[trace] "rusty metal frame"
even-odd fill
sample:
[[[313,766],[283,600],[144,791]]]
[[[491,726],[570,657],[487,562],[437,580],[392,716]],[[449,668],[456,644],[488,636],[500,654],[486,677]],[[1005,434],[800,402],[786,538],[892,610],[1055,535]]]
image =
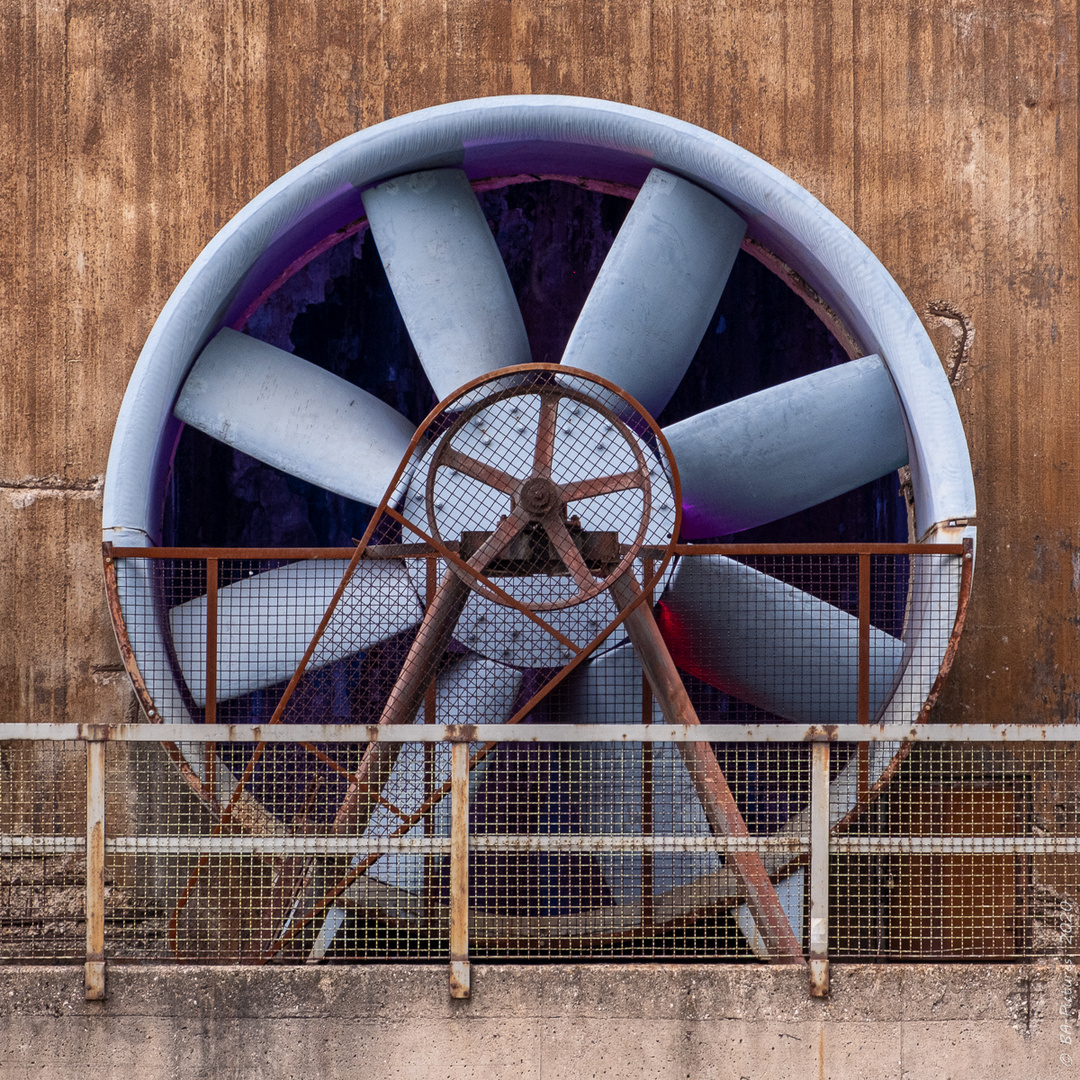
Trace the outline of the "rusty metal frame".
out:
[[[971,723],[790,725],[784,724],[702,724],[698,725],[648,724],[523,724],[510,728],[506,724],[400,725],[281,724],[272,728],[258,724],[222,724],[208,725],[136,723],[0,723],[0,741],[91,741],[137,743],[159,743],[170,738],[187,743],[230,742],[301,743],[305,742],[350,743],[377,741],[431,743],[476,742],[631,742],[812,743],[823,739],[832,743],[895,742],[909,745],[920,742],[1047,745],[1080,742],[1080,722],[1049,725]]]
[[[458,856],[453,993],[467,993],[468,961],[467,857],[470,849],[502,848],[517,841],[544,850],[584,849],[642,851],[710,849],[725,852],[772,852],[808,850],[810,861],[810,993],[825,994],[828,987],[828,862],[831,853],[974,854],[1080,854],[1080,836],[1009,835],[977,836],[838,835],[828,825],[829,756],[833,742],[980,743],[1044,745],[1080,742],[1080,725],[867,725],[813,726],[793,731],[776,724],[755,729],[731,725],[527,725],[508,732],[501,725],[351,729],[338,726],[284,725],[269,734],[259,725],[233,726],[153,725],[0,724],[0,740],[85,741],[87,799],[86,838],[0,836],[0,848],[36,854],[68,854],[84,847],[87,852],[85,994],[92,1001],[105,995],[104,868],[107,854],[233,854],[348,853],[352,843],[347,837],[215,836],[165,837],[105,837],[105,750],[108,742],[159,742],[163,733],[195,742],[228,741],[297,741],[314,738],[330,742],[355,741],[361,733],[375,740],[411,740],[424,743],[453,742],[455,759],[452,798],[457,798],[452,836],[406,840],[387,838],[372,843],[387,850],[426,850]],[[683,837],[469,836],[467,832],[468,742],[487,737],[497,741],[547,741],[732,742],[803,741],[813,743],[812,807],[809,836]],[[478,931],[487,933],[481,919]]]
[[[870,639],[869,567],[871,555],[963,555],[963,563],[955,621],[938,674],[915,723],[925,723],[955,654],[967,608],[973,555],[971,540],[961,544],[669,544],[663,548],[643,548],[640,543],[624,547],[620,570],[636,556],[645,562],[645,585],[617,598],[619,617],[583,648],[565,638],[527,605],[508,595],[457,553],[457,543],[444,543],[431,536],[390,505],[390,496],[428,432],[436,430],[436,421],[449,404],[478,386],[507,375],[549,370],[563,375],[585,375],[641,412],[639,405],[613,385],[559,365],[526,365],[489,374],[462,387],[446,402],[441,403],[418,429],[384,496],[356,548],[113,548],[109,543],[104,546],[106,589],[122,655],[143,710],[152,721],[159,720],[154,703],[139,671],[121,611],[115,562],[119,558],[206,560],[208,584],[206,613],[207,729],[216,726],[216,695],[218,561],[223,558],[293,561],[302,559],[349,559],[346,570],[322,619],[282,696],[269,723],[277,725],[360,560],[427,558],[429,579],[437,556],[472,581],[485,594],[489,589],[499,601],[513,607],[568,647],[576,655],[559,673],[508,720],[509,726],[520,722],[619,626],[625,623],[642,660],[646,693],[661,703],[669,724],[692,724],[697,720],[677,673],[669,679],[664,657],[671,662],[645,601],[672,558],[719,554],[731,557],[752,555],[857,555],[859,564],[859,603],[858,603],[858,724],[869,730],[869,639]],[[737,842],[745,837],[746,829],[710,747],[684,727],[681,739],[670,740],[671,728],[665,725],[666,741],[677,741],[706,806],[713,806],[708,816],[722,848],[731,850],[759,927],[763,927],[770,951],[797,962],[804,962],[798,947],[786,939],[791,937],[756,845],[740,849]],[[182,740],[206,742],[206,774],[200,781],[173,742],[164,744],[190,784],[220,817],[210,839],[219,840],[264,748],[266,728],[258,728],[258,743],[226,806],[217,806],[214,739],[192,738],[188,730]],[[871,789],[868,774],[867,744],[877,738],[867,729],[867,738],[858,738],[858,787],[856,805],[836,827],[844,831],[887,785],[910,748],[911,738],[896,738],[901,747]],[[475,741],[480,729],[453,732],[443,727],[441,737],[454,743],[454,762],[465,756],[466,776],[506,735],[492,736],[470,760],[466,742]],[[415,544],[370,545],[378,522],[385,516],[410,529],[423,541]],[[301,922],[318,914],[353,883],[369,863],[350,871],[301,917]],[[365,731],[371,754],[397,724],[351,729],[349,742]],[[457,814],[453,780],[428,793],[417,820],[447,795],[451,795],[452,813]],[[467,929],[456,959],[466,966],[457,971],[455,985],[468,994]],[[170,923],[170,936],[173,936],[179,911],[207,862],[205,852],[194,870]],[[817,728],[806,737],[816,742],[836,737],[838,728]],[[671,463],[677,517],[681,513],[677,471]],[[426,713],[433,713],[431,687],[424,688],[422,704]],[[650,422],[657,439],[671,462],[671,456],[662,433]],[[288,938],[279,940],[259,959],[270,959]],[[782,727],[781,741],[796,741],[792,727]],[[561,726],[544,725],[544,737],[550,739]],[[234,742],[239,730],[229,725],[227,738]],[[812,972],[812,985],[821,985],[821,971]],[[417,822],[407,819],[398,832],[408,831]],[[310,749],[317,736],[299,740]],[[415,739],[415,728],[397,742]],[[618,581],[609,586],[615,594],[622,591]],[[428,590],[429,609],[434,598],[430,580]],[[455,925],[467,927],[467,912]],[[811,934],[811,961],[817,959]],[[340,741],[320,734],[318,741]],[[648,873],[648,861],[643,859],[643,875]],[[641,738],[646,747],[656,739]],[[770,737],[759,727],[758,736]],[[298,726],[287,726],[299,735]]]

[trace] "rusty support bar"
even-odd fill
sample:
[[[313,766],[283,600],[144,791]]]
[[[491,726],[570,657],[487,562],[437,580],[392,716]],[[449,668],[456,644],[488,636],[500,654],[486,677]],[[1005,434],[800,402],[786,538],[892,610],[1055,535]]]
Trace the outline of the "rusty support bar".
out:
[[[855,555],[864,552],[879,555],[961,555],[964,551],[964,543],[874,543],[698,544],[678,543],[673,550],[676,555],[699,555],[722,554],[736,556],[761,555]],[[331,548],[228,548],[206,547],[150,547],[140,548],[114,547],[106,542],[109,558],[172,559],[201,559],[205,558],[297,561],[312,559],[350,559],[355,553],[355,547]],[[427,557],[438,552],[426,543],[367,545],[361,558],[369,560]],[[667,548],[646,546],[640,549],[640,555],[660,559]],[[458,542],[446,542],[439,545],[457,553]]]
[[[830,744],[826,740],[813,743],[811,773],[810,861],[809,876],[810,903],[809,962],[809,987],[811,996],[826,997],[829,992],[828,931],[830,807],[829,786]]]
[[[435,858],[428,856],[424,860],[423,883],[423,907],[425,919],[430,920],[438,905],[438,893],[435,881],[437,862]],[[437,787],[436,778],[436,748],[434,744],[424,744],[424,802],[430,802],[433,798]],[[438,583],[436,557],[430,556],[425,559],[425,610],[430,609],[435,597]],[[429,683],[424,700],[424,721],[428,725],[437,723],[437,683],[433,680]],[[422,832],[425,837],[433,836],[434,816],[427,813],[423,819]]]
[[[105,782],[106,742],[89,740],[86,745],[86,783],[87,791],[86,814],[86,955],[84,969],[85,1000],[104,1000],[105,994],[104,909],[105,859]]]
[[[469,867],[469,743],[456,741],[451,750],[450,925],[450,993],[452,998],[468,998],[470,993],[469,932]]]
[[[283,724],[273,726],[242,724],[104,724],[49,722],[45,723],[0,723],[0,741],[92,741],[160,743],[172,740],[184,743],[229,742],[304,743],[412,742],[551,742],[686,742],[781,743],[814,742],[824,738],[831,742],[850,743],[900,742],[913,743],[1028,743],[1039,745],[1080,741],[1080,724],[872,724],[868,725],[726,724],[521,724],[510,728],[502,724],[450,725],[395,725]]]
[[[434,684],[437,667],[470,595],[468,584],[451,570],[447,570],[426,611],[422,622],[380,718],[380,725],[411,725],[426,697],[429,686]],[[333,827],[336,832],[347,830],[362,834],[400,753],[401,744],[374,740],[368,747],[337,811]]]
[[[216,723],[218,630],[219,559],[212,557],[206,559],[207,577],[206,638],[206,673],[204,723],[211,724]],[[213,804],[217,806],[216,743],[206,743],[204,754],[205,765],[204,778],[204,788]]]
[[[681,556],[714,555],[741,556],[772,555],[782,556],[801,555],[859,555],[865,553],[876,555],[962,555],[966,549],[967,541],[960,543],[804,543],[768,544],[760,543],[738,544],[695,544],[679,543],[674,546],[674,553]]]
[[[858,702],[857,722],[861,724],[869,724],[869,713],[870,639],[870,554],[860,553],[858,561],[859,574],[858,585]]]
[[[643,743],[641,747],[642,766],[641,771],[641,782],[642,814],[641,831],[643,837],[651,837],[654,829],[653,797],[654,789],[653,766],[653,744]],[[642,930],[651,927],[655,922],[654,899],[654,860],[652,852],[647,851],[642,853],[641,866],[642,909]],[[653,717],[653,696],[650,683],[643,670],[641,678],[641,693],[642,697],[641,722],[645,725],[651,725]],[[653,579],[655,564],[653,558],[644,558],[642,562],[643,578],[646,584]],[[647,589],[644,604],[651,609],[654,602],[653,590]]]
[[[809,836],[798,833],[780,836],[642,836],[634,834],[498,834],[470,836],[469,851],[508,851],[591,853],[670,853],[755,851],[765,855],[809,853]],[[106,855],[254,855],[271,858],[286,856],[350,856],[356,853],[356,839],[348,836],[303,834],[284,836],[245,833],[236,835],[171,837],[117,836],[106,840]],[[893,853],[908,855],[1037,855],[1080,856],[1080,837],[1021,835],[849,835],[830,836],[830,854],[871,855]],[[83,837],[35,837],[0,834],[0,855],[11,857],[70,855],[84,850]],[[363,841],[367,853],[407,852],[416,854],[449,855],[451,841],[445,836],[409,836],[402,833]]]
[[[205,559],[209,558],[265,561],[350,560],[356,553],[356,547],[290,548],[163,547],[125,548],[106,544],[109,556],[118,559]],[[360,558],[372,560],[423,557],[433,552],[425,544],[401,544],[373,545],[366,547]]]
[[[667,721],[689,725],[700,724],[699,719],[649,606],[641,603],[626,616],[626,629],[648,681]],[[805,963],[800,943],[796,938],[760,856],[754,853],[729,855],[729,861],[746,887],[748,904],[759,934],[766,944],[770,958],[780,962]],[[717,835],[746,836],[748,828],[709,743],[680,742],[678,746],[710,826]],[[625,574],[613,583],[609,591],[619,612],[627,611],[640,595],[640,587],[632,576]]]
[[[216,723],[218,611],[218,559],[211,557],[206,560],[207,581],[206,628],[206,673],[204,721],[208,723]]]
[[[870,624],[871,602],[871,555],[861,551],[858,557],[858,663],[857,686],[857,723],[869,724],[870,692]],[[857,794],[860,802],[865,802],[869,791],[869,747],[861,743],[857,751]]]
[[[483,575],[483,570],[493,558],[501,554],[501,549],[497,544],[494,556],[488,555],[480,561],[475,554],[469,561],[463,559],[447,545],[437,541],[391,507],[387,507],[386,512],[392,519],[430,543],[447,562],[458,568],[475,589],[479,584],[490,596],[519,612],[560,642],[573,654],[581,654],[584,650],[568,637],[538,615],[532,608],[518,600]],[[499,536],[497,531],[492,537]],[[504,537],[505,542],[510,542]]]

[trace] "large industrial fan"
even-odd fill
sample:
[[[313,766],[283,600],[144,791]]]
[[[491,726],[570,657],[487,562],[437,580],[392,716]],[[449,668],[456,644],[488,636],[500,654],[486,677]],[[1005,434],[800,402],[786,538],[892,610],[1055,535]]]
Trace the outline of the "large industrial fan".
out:
[[[915,538],[954,543],[975,521],[969,455],[946,376],[914,311],[873,255],[810,195],[754,156],[699,128],[631,107],[579,99],[538,97],[467,101],[392,120],[339,142],[273,184],[217,235],[179,285],[144,347],[119,416],[106,478],[104,539],[115,548],[153,548],[179,514],[169,476],[183,425],[318,490],[373,508],[357,555],[271,561],[264,551],[212,590],[197,574],[183,588],[152,559],[111,559],[118,623],[144,707],[154,720],[202,722],[211,710],[240,720],[504,722],[525,717],[603,723],[688,718],[712,692],[768,718],[806,724],[854,721],[859,704],[859,620],[827,588],[719,551],[673,557],[676,542],[722,538],[797,514],[908,467]],[[183,751],[179,763],[195,787],[220,810],[242,794],[278,823],[319,820],[357,835],[346,876],[367,890],[368,910],[405,911],[441,871],[423,854],[367,852],[364,839],[446,826],[450,808],[429,794],[449,772],[448,758],[377,744],[346,765],[319,751],[340,776],[315,797],[305,767],[277,765],[274,781],[252,748]],[[775,958],[796,959],[802,932],[802,870],[779,859],[718,855],[692,843],[648,856],[632,848],[552,863],[526,883],[477,885],[476,903],[557,920],[607,909],[602,928],[620,927],[690,886],[733,872],[733,915],[750,945]],[[244,331],[265,299],[314,258],[365,226],[437,406],[420,425],[352,381]],[[700,836],[747,827],[757,802],[783,802],[783,776],[797,789],[795,753],[766,780],[743,776],[736,799],[724,779],[723,749],[596,745],[576,755],[572,791],[553,778],[530,801],[533,831]],[[633,199],[573,324],[559,364],[536,364],[517,297],[476,192],[547,179]],[[698,353],[741,248],[783,274],[843,341],[850,359],[657,424]],[[862,634],[870,665],[864,712],[874,719],[913,722],[941,673],[956,613],[956,560],[925,558],[894,585],[895,611]],[[320,873],[306,867],[281,915],[283,933],[300,910],[318,911],[312,956],[326,955],[347,914],[319,901]],[[505,749],[475,762],[476,805],[507,806],[528,765]],[[897,748],[879,747],[832,809],[839,821],[886,775]],[[760,828],[798,832],[805,793],[793,792]],[[205,630],[213,591],[217,670],[208,672]],[[645,773],[653,787],[648,808],[640,797]],[[510,872],[493,857],[490,877]]]

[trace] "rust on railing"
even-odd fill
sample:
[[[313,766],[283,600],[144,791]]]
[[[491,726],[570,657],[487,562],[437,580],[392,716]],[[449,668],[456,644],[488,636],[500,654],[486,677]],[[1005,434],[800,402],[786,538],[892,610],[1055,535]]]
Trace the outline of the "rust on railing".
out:
[[[959,544],[679,544],[664,548],[639,547],[645,587],[619,592],[622,582],[614,583],[620,618],[582,648],[488,579],[483,587],[566,645],[573,646],[574,658],[515,709],[507,724],[525,722],[540,703],[593,655],[619,625],[626,627],[642,661],[641,722],[651,724],[654,702],[684,705],[666,718],[669,724],[693,724],[698,718],[652,616],[653,590],[671,553],[684,558],[713,555],[742,559],[758,556],[854,556],[857,567],[857,724],[866,728],[881,718],[872,714],[871,655],[874,609],[871,562],[875,556],[962,556],[954,621],[942,663],[915,723],[925,722],[954,657],[970,594],[972,546],[969,540]],[[421,543],[369,545],[371,527],[358,548],[105,548],[106,585],[121,652],[142,707],[151,720],[160,721],[160,711],[143,678],[128,633],[116,578],[119,559],[188,560],[206,563],[205,703],[200,716],[207,726],[219,721],[219,618],[222,564],[226,560],[289,562],[305,560],[346,560],[349,565],[316,632],[269,721],[278,725],[359,560],[423,560],[427,609],[438,594],[437,565],[441,561],[472,577],[477,571],[457,553],[457,545],[427,536],[387,505],[383,512],[423,537]],[[441,785],[435,771],[434,743],[425,742],[422,806],[402,818],[389,839],[400,839],[421,822],[425,837],[436,839],[430,828],[436,808],[445,797],[451,800],[450,944],[452,993],[467,997],[469,953],[468,839],[467,826],[468,775],[496,749],[491,740],[468,753],[477,733],[465,724],[444,735],[452,743],[453,777]],[[779,876],[800,864],[809,868],[810,908],[809,954],[813,991],[827,990],[827,889],[822,900],[821,869],[814,857],[828,859],[828,820],[826,795],[824,846],[790,859],[774,859],[767,868],[757,850],[732,850],[726,855],[727,891],[747,903],[770,958],[804,963],[802,946],[792,931],[774,887]],[[278,882],[279,901],[248,959],[263,962],[277,956],[337,903],[385,853],[370,853],[311,890],[310,861],[291,854],[279,864],[279,878],[293,882],[288,891]],[[714,834],[749,838],[747,826],[709,743],[676,740]],[[216,742],[206,742],[201,777],[173,742],[165,745],[191,785],[218,814],[211,838],[249,828],[234,814],[265,748],[260,739],[229,795],[227,786],[218,805],[219,760]],[[887,785],[910,744],[903,743],[884,772],[871,782],[868,741],[857,742],[857,800],[838,827],[845,830]],[[385,796],[368,786],[364,765],[350,772],[310,742],[300,743],[318,759],[347,778],[370,812]],[[641,754],[641,835],[653,836],[653,743],[644,742]],[[432,679],[417,684],[408,708],[389,719],[404,724],[422,706],[427,724],[436,722],[437,693]],[[653,926],[653,849],[645,849],[640,859],[641,926]],[[178,917],[209,864],[205,853],[198,861],[170,919],[169,934],[175,945]],[[811,827],[820,840],[820,748],[815,743]],[[431,883],[434,857],[428,854],[423,905],[428,920],[436,919],[438,899]],[[370,727],[355,725],[355,740],[370,742],[364,762],[379,758],[381,740]],[[344,803],[340,811],[355,826]],[[791,742],[801,738],[793,724]]]

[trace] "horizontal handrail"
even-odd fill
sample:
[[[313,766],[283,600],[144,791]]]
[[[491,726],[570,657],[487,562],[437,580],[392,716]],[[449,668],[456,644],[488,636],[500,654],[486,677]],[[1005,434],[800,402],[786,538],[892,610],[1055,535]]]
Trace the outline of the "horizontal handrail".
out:
[[[801,726],[794,724],[733,725],[728,724],[676,725],[585,724],[371,725],[280,724],[276,725],[218,724],[143,724],[0,723],[0,740],[212,743],[216,742],[427,743],[458,742],[552,743],[595,742],[666,743],[670,742],[765,743],[835,742],[840,743],[913,742],[928,743],[1055,743],[1080,741],[1080,724],[1043,725],[962,723],[958,724],[850,724]]]

